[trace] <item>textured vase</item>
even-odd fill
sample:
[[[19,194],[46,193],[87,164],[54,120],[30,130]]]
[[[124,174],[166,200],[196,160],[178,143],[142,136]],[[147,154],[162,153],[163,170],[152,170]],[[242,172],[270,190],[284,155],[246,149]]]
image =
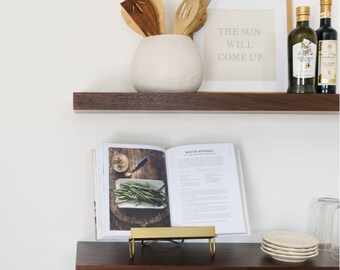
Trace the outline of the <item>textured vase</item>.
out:
[[[189,36],[179,35],[170,35],[160,35],[147,37],[143,39],[137,48],[132,60],[131,71],[131,80],[134,87],[138,92],[166,92],[170,93],[179,92],[194,92],[198,90],[202,82],[203,76],[203,64],[197,49]]]

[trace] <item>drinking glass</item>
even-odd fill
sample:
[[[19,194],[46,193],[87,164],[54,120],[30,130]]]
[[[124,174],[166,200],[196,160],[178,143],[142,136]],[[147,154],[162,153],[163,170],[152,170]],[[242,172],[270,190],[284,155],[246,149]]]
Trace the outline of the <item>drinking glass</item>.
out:
[[[328,198],[324,197],[318,199],[316,206],[315,232],[315,236],[319,242],[318,246],[319,250],[330,251],[332,235],[331,234],[332,224],[333,220],[332,215],[337,207],[339,207],[339,199],[333,198]]]
[[[339,260],[339,229],[340,231],[339,222],[339,205],[334,209],[332,211],[332,220],[331,237],[331,241],[330,256],[334,259]]]

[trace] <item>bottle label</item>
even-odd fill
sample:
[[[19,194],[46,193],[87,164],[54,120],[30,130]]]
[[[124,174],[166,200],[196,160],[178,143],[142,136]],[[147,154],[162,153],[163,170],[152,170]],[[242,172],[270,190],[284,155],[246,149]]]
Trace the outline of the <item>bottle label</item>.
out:
[[[318,85],[336,85],[337,63],[337,41],[335,40],[322,40],[320,41],[319,42],[319,46],[318,69]]]
[[[311,41],[308,39],[304,39],[302,42],[294,44],[292,53],[293,55],[293,76],[297,78],[315,78],[316,56],[317,48],[316,44]]]

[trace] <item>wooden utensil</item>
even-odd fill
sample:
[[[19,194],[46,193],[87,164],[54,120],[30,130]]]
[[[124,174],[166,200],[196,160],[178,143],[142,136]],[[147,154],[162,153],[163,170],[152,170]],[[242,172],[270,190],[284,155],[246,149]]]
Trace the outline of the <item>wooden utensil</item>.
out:
[[[200,1],[203,5],[205,9],[207,9],[211,1],[212,0],[200,0]]]
[[[173,33],[176,34],[184,34],[184,33],[188,27],[193,21],[195,17],[196,16],[200,6],[200,2],[197,0],[183,0],[177,9],[175,16]]]
[[[191,37],[192,39],[194,34],[194,33],[198,31],[203,27],[206,22],[207,18],[207,13],[204,13],[201,17],[198,22],[192,30],[188,31],[189,32],[190,32],[188,35],[186,30],[185,34]]]
[[[200,4],[199,11],[198,9],[197,15],[194,19],[192,23],[189,25],[184,34],[187,35],[192,36],[194,32],[198,31],[199,29],[203,27],[207,18],[207,10],[209,3],[210,5],[211,0],[199,0]]]
[[[194,27],[194,30],[190,33],[193,34],[195,32],[199,31],[204,25],[206,23],[207,17],[207,12],[205,12],[201,17],[199,20],[198,24]]]
[[[150,1],[154,8],[157,16],[157,22],[158,30],[160,34],[166,34],[165,19],[165,11],[164,7],[163,2],[162,0],[150,0]]]
[[[122,6],[144,33],[146,37],[147,36],[158,35],[159,33],[157,25],[157,16],[155,10],[153,6],[149,0],[126,0],[120,4],[122,5]]]
[[[145,37],[145,35],[144,33],[131,17],[126,11],[126,10],[122,8],[121,11],[121,15],[125,22],[133,31],[142,36]]]

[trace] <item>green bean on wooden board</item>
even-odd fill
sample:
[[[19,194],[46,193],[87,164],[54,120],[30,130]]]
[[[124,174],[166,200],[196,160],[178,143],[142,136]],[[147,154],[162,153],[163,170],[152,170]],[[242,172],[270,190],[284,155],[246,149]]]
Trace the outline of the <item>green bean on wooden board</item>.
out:
[[[127,203],[132,203],[136,206],[143,202],[151,204],[151,205],[159,207],[166,206],[166,194],[161,190],[164,188],[164,184],[160,189],[154,189],[147,183],[139,183],[131,181],[124,184],[121,184],[119,188],[114,190],[114,193],[116,197],[116,204],[124,203],[129,202]]]

